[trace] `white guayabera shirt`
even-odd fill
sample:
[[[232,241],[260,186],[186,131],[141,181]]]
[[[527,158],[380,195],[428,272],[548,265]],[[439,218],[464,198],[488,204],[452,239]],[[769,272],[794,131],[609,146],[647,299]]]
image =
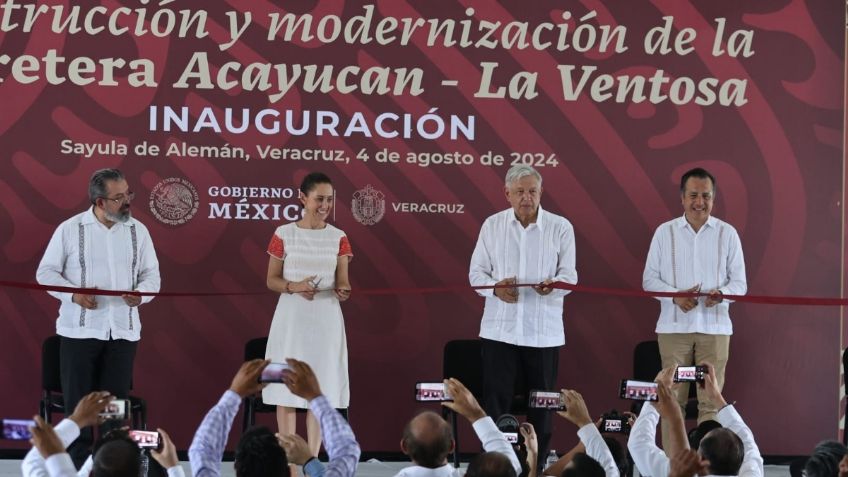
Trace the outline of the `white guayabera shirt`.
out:
[[[148,292],[159,292],[160,280],[158,261],[149,232],[144,225],[131,217],[126,223],[115,223],[110,229],[99,222],[91,208],[63,222],[54,233],[36,272],[36,280],[43,285]],[[96,296],[97,308],[85,309],[72,302],[72,293],[48,292],[61,301],[57,323],[57,334],[71,338],[122,339],[132,341],[139,340],[141,326],[138,307],[129,307],[120,296]],[[154,297],[142,297],[142,303],[150,302]]]
[[[744,259],[739,235],[733,226],[712,216],[696,233],[684,216],[661,224],[655,232],[649,251],[643,276],[643,288],[647,291],[673,292],[687,289],[700,284],[702,293],[717,289],[726,295],[744,295],[747,291],[747,285]],[[672,298],[658,298],[661,304],[661,311],[656,329],[656,333],[699,333],[719,335],[732,335],[732,325],[729,315],[730,300],[725,300],[707,309],[704,299],[699,300],[698,306],[686,313],[673,303]]]
[[[567,219],[545,211],[539,206],[536,222],[524,228],[511,208],[490,216],[483,224],[471,259],[469,279],[472,286],[490,286],[506,278],[515,277],[518,283],[539,283],[547,279],[576,284],[577,276],[575,265],[575,240],[573,227]],[[509,304],[496,297],[493,289],[477,290],[479,295],[486,297],[479,337],[515,345],[535,347],[550,347],[563,345],[565,341],[563,322],[563,298],[569,291],[556,289],[544,297],[530,287],[518,288],[519,294],[517,303]]]

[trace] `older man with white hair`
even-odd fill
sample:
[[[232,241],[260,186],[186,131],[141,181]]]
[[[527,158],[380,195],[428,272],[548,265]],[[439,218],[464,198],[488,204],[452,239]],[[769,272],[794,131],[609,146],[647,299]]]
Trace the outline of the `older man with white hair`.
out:
[[[541,209],[540,200],[543,192],[541,175],[531,166],[520,165],[510,168],[506,175],[504,193],[511,207],[487,218],[483,224],[471,260],[469,278],[472,286],[507,285],[499,288],[479,289],[478,293],[486,298],[480,332],[482,342],[484,407],[488,415],[499,416],[509,411],[515,388],[515,381],[520,368],[524,377],[525,390],[538,389],[555,389],[558,371],[559,349],[565,342],[562,314],[564,297],[569,292],[549,286],[554,282],[576,283],[575,252],[575,239],[573,227],[567,219]],[[551,432],[550,412],[532,408],[528,413],[528,421],[533,424],[539,437],[539,455],[546,455]],[[537,283],[533,288],[508,287],[518,283]]]

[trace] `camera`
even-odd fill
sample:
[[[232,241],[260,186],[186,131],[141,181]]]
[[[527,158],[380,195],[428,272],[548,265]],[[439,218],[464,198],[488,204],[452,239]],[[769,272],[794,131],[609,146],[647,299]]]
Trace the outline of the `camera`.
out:
[[[657,383],[644,381],[630,380],[625,379],[621,381],[620,392],[620,397],[626,399],[645,401],[658,401],[657,387]]]
[[[620,414],[615,410],[611,411],[611,412],[603,414],[600,428],[600,432],[605,433],[619,433],[628,435],[630,431],[630,424],[627,416]]]
[[[528,404],[530,408],[536,408],[561,411],[565,409],[564,399],[561,393],[556,391],[543,391],[535,390],[530,392],[529,402]]]
[[[706,368],[703,366],[698,365],[694,366],[677,366],[673,380],[675,382],[694,382],[703,383],[706,372]]]
[[[114,399],[105,407],[104,411],[99,414],[99,416],[105,419],[127,419],[128,415],[129,405],[128,400],[124,399]]]
[[[9,440],[29,440],[32,436],[29,428],[37,426],[36,425],[35,421],[31,420],[17,419],[2,419],[2,438]]]
[[[283,383],[285,375],[290,369],[289,365],[284,363],[270,363],[263,369],[259,379],[259,383]]]
[[[156,431],[134,430],[130,430],[129,433],[130,438],[134,440],[138,445],[140,449],[159,449],[162,443],[160,434]]]
[[[499,417],[496,424],[499,429],[511,445],[523,445],[523,437],[519,432],[519,422],[512,414],[504,414]]]
[[[447,391],[443,382],[418,382],[415,387],[415,400],[423,402],[432,401],[452,401],[452,398]]]

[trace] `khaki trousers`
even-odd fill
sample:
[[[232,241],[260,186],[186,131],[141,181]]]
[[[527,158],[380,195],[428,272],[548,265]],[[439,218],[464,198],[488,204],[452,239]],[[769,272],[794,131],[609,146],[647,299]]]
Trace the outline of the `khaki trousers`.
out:
[[[723,389],[725,378],[725,369],[729,356],[729,347],[730,335],[715,335],[699,333],[662,333],[657,335],[663,369],[672,366],[689,366],[708,362],[714,366],[719,389]],[[707,401],[701,387],[696,384],[697,388],[698,408],[698,424],[707,420],[714,420],[718,410]],[[685,407],[689,394],[689,383],[680,383],[677,387],[676,397],[685,416]],[[668,431],[663,421],[662,426],[663,443],[667,442]]]

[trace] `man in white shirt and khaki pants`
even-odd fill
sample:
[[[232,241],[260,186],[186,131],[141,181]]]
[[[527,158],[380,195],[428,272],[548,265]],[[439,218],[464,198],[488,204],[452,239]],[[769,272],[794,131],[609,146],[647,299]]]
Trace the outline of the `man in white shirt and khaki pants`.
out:
[[[36,273],[37,281],[42,285],[144,292],[158,292],[160,287],[159,263],[147,228],[131,216],[130,204],[134,196],[121,172],[116,169],[100,169],[90,177],[88,192],[91,207],[61,224],[52,236]],[[61,380],[66,414],[70,415],[81,398],[93,391],[107,391],[119,398],[127,398],[132,378],[133,363],[141,328],[138,306],[153,299],[127,293],[120,296],[101,296],[73,293],[48,292],[61,302],[55,330],[60,337]],[[68,450],[78,468],[88,455],[92,437],[91,430],[87,428]]]
[[[559,348],[565,343],[563,324],[563,300],[568,291],[546,286],[558,281],[576,284],[577,276],[575,265],[575,239],[572,225],[567,219],[543,210],[540,205],[542,190],[542,177],[533,167],[518,164],[506,173],[504,192],[511,207],[487,218],[483,224],[471,260],[469,278],[472,286],[487,286],[526,283],[539,284],[531,288],[502,288],[477,290],[479,295],[486,297],[481,327],[483,371],[483,402],[486,413],[496,419],[510,410],[519,368],[524,372],[525,390],[555,390],[558,371]],[[539,456],[546,455],[551,433],[550,411],[530,408],[527,420],[534,425],[539,439]]]
[[[707,295],[699,298],[658,298],[661,304],[661,311],[656,330],[663,367],[695,365],[708,362],[714,365],[719,390],[723,388],[732,324],[729,315],[730,300],[723,299],[723,295],[743,295],[747,292],[746,274],[740,238],[735,228],[729,224],[711,216],[716,190],[716,181],[713,175],[700,167],[684,172],[680,182],[681,201],[684,209],[683,216],[667,222],[657,228],[650,246],[643,276],[643,287],[645,291],[675,292],[702,292]],[[698,387],[698,423],[715,419],[717,410]],[[677,390],[677,400],[683,407],[688,399],[689,385],[683,384]]]

